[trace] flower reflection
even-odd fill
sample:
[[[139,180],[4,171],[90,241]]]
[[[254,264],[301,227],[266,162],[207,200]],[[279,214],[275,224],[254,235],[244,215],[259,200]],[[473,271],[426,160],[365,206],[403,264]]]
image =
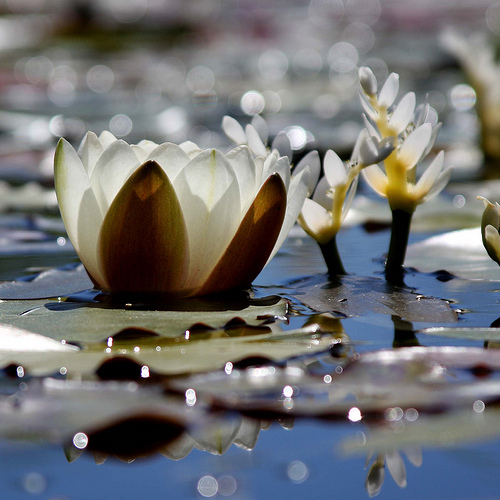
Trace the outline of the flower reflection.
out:
[[[406,475],[406,470],[404,462],[400,452],[396,450],[376,454],[373,462],[369,469],[365,483],[365,487],[370,498],[379,494],[383,485],[385,477],[385,469],[386,467],[397,485],[401,488],[405,488],[407,484]],[[403,450],[409,461],[416,467],[422,466],[422,452],[420,447],[414,447]],[[368,466],[374,454],[370,454],[367,458],[366,465]]]

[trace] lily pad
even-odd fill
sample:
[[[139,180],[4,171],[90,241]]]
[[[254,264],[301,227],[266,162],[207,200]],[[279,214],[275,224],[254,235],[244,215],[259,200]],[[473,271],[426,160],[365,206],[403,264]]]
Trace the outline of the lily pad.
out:
[[[498,378],[486,376],[500,371],[500,351],[460,347],[412,347],[393,350],[381,350],[352,357],[350,361],[338,361],[337,366],[324,376],[312,375],[302,367],[294,366],[283,368],[266,366],[225,374],[196,375],[170,382],[179,390],[190,387],[203,399],[228,410],[237,411],[257,418],[312,417],[334,418],[355,421],[378,422],[389,408],[412,409],[422,413],[448,412],[471,407],[479,399],[485,404],[497,402],[500,397]]]
[[[343,340],[343,335],[336,333],[322,333],[318,324],[314,323],[299,329],[284,331],[277,325],[256,327],[240,322],[221,329],[198,326],[175,337],[165,337],[152,332],[141,330],[137,336],[129,330],[93,343],[81,343],[81,348],[8,325],[0,325],[0,367],[15,365],[21,366],[24,372],[33,375],[49,375],[60,372],[72,378],[91,377],[105,362],[123,360],[122,365],[128,363],[137,368],[134,372],[139,380],[158,374],[163,375],[209,371],[224,368],[228,362],[235,363],[241,360],[280,361],[293,357],[324,351]],[[123,378],[115,362],[110,377]]]
[[[186,306],[183,310],[178,303],[172,303],[172,310],[167,309],[170,304],[166,304],[164,310],[160,310],[156,304],[150,307],[141,304],[137,305],[117,303],[75,302],[60,300],[14,300],[0,302],[0,316],[3,323],[11,325],[58,340],[89,343],[98,342],[124,329],[134,327],[153,331],[163,336],[176,337],[196,323],[201,323],[213,327],[221,327],[234,318],[239,318],[250,324],[259,324],[266,320],[285,316],[288,309],[288,302],[284,299],[275,296],[267,298],[235,300],[231,302],[212,300],[182,302]],[[207,307],[213,305],[212,310]]]
[[[415,268],[422,272],[432,272],[444,270],[458,277],[469,279],[478,279],[494,281],[500,280],[500,270],[498,265],[488,257],[482,243],[480,227],[455,231],[435,236],[409,246],[406,255],[405,266]]]
[[[90,289],[92,289],[93,285],[87,274],[82,264],[78,266],[62,269],[52,269],[43,272],[28,280],[23,280],[11,281],[0,283],[0,299],[33,299],[59,297]]]
[[[347,316],[362,316],[369,312],[394,315],[411,322],[457,322],[457,314],[451,308],[447,301],[421,295],[409,289],[389,285],[386,281],[378,278],[347,275],[339,277],[337,281],[330,281],[323,276],[318,276],[301,281],[295,284],[295,289],[293,293],[301,302],[318,311],[332,311]]]

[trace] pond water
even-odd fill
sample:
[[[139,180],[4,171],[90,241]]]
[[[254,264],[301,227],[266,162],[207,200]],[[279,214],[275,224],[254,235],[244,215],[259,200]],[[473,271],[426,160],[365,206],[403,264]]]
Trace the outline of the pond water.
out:
[[[349,498],[368,498],[365,480],[374,458],[367,465],[367,453],[358,447],[356,453],[346,453],[347,445],[369,437],[389,417],[360,419],[344,417],[315,418],[322,411],[312,403],[312,418],[276,417],[256,420],[233,411],[217,413],[215,427],[208,430],[197,419],[215,419],[202,412],[188,426],[197,444],[187,443],[183,452],[161,447],[144,458],[113,458],[113,450],[127,450],[127,443],[134,447],[134,432],[141,439],[155,441],[153,423],[125,429],[112,439],[109,452],[89,451],[68,460],[64,433],[57,430],[57,420],[41,425],[42,431],[28,418],[2,432],[2,493],[5,498],[87,499],[92,498],[308,498],[334,496]],[[442,396],[449,399],[450,411],[421,410],[419,420],[425,420],[415,438],[408,443],[389,444],[390,453],[402,456],[406,473],[394,472],[400,485],[396,484],[386,466],[384,484],[378,479],[381,498],[496,498],[498,491],[498,471],[500,456],[499,428],[493,427],[490,432],[463,431],[471,422],[457,424],[452,417],[463,412],[468,404],[453,404],[451,393]],[[286,330],[300,327],[313,311],[301,302],[300,283],[313,277],[325,279],[320,252],[315,243],[294,231],[283,248],[255,282],[254,291],[257,297],[278,294],[291,300],[296,311],[282,327]],[[453,309],[468,311],[459,314],[459,326],[488,326],[499,316],[495,282],[469,282],[470,288],[457,278],[442,282],[434,275],[408,272],[406,283],[422,295],[453,299]],[[418,343],[427,346],[483,346],[484,342],[449,339],[417,333],[406,337],[396,334],[394,315],[366,311],[360,315],[340,320],[349,349],[362,353]],[[371,234],[358,227],[342,232],[339,244],[346,268],[356,273],[347,279],[362,278],[382,281],[382,260],[373,256],[382,256],[389,237],[387,229]],[[292,365],[306,364],[320,373],[334,373],[339,352],[328,350],[317,354],[302,354]],[[71,412],[86,412],[90,430],[100,420],[84,402],[62,395],[62,418],[71,421]],[[41,419],[53,418],[51,411],[39,403],[35,389],[32,398],[27,397],[26,404],[31,404]],[[12,393],[16,383],[6,371],[3,378],[3,398]],[[420,320],[413,325],[414,330],[444,323]],[[351,302],[370,290],[366,285],[347,299]],[[434,426],[446,416],[452,418],[436,431]],[[378,373],[367,373],[377,378],[384,370],[380,366]],[[466,374],[450,374],[462,381]],[[158,443],[165,439],[160,428]],[[30,378],[25,381],[32,386],[36,380]],[[72,429],[65,420],[61,427]],[[120,405],[111,398],[108,405]],[[489,403],[486,412],[495,407]]]
[[[482,177],[498,177],[494,160],[485,171],[474,91],[438,40],[448,25],[498,36],[498,2],[392,2],[388,0],[360,0],[244,2],[163,0],[45,2],[3,2],[0,17],[0,363],[0,497],[10,499],[82,500],[156,498],[288,499],[292,498],[485,499],[500,498],[500,378],[500,270],[488,260],[476,235],[446,234],[434,248],[427,238],[480,224],[482,204],[474,199],[479,194],[500,201],[499,182],[483,183]],[[362,124],[355,66],[369,64],[382,82],[392,70],[401,73],[401,91],[416,90],[418,103],[426,99],[444,122],[435,149],[445,149],[448,164],[455,164],[453,182],[435,203],[419,207],[409,241],[413,246],[403,287],[386,285],[383,271],[390,235],[387,208],[362,182],[347,224],[337,242],[348,275],[330,281],[318,246],[295,226],[281,250],[255,280],[250,293],[178,303],[105,297],[86,290],[90,285],[66,236],[53,191],[53,153],[59,135],[77,145],[87,130],[109,130],[132,144],[146,138],[160,142],[192,140],[204,148],[229,146],[220,126],[223,115],[233,115],[247,123],[259,112],[267,118],[270,138],[284,129],[292,143],[295,161],[314,148],[323,156],[329,147],[347,159]]]

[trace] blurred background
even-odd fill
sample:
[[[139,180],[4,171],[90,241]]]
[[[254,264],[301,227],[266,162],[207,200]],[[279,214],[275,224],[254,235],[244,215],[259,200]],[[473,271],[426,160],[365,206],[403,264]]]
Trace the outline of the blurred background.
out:
[[[107,129],[131,143],[146,138],[161,142],[191,140],[203,147],[222,147],[226,144],[220,128],[221,118],[227,113],[247,123],[255,113],[264,115],[269,124],[271,136],[285,128],[298,156],[311,149],[333,148],[347,156],[361,126],[361,109],[357,97],[357,66],[369,65],[382,82],[391,71],[400,72],[402,91],[416,90],[418,103],[426,99],[445,123],[439,139],[451,149],[459,144],[460,155],[447,155],[448,161],[468,164],[481,162],[480,153],[473,148],[478,137],[474,89],[461,85],[465,81],[454,58],[440,44],[443,31],[452,27],[464,35],[481,32],[493,39],[500,34],[500,2],[485,0],[291,0],[41,0],[1,0],[0,5],[0,179],[16,182],[34,180],[50,186],[52,174],[52,151],[58,137],[64,136],[77,145],[87,130],[98,132]]]

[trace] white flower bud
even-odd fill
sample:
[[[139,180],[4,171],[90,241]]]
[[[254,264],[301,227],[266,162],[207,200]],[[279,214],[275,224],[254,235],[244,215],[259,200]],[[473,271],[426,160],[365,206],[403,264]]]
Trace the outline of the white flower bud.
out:
[[[360,84],[363,90],[368,96],[372,96],[376,95],[378,87],[376,78],[371,69],[363,66],[364,67],[360,67],[358,72]]]
[[[358,158],[359,162],[367,166],[379,163],[388,157],[394,149],[394,137],[387,137],[380,141],[375,136],[370,136],[361,144]]]

